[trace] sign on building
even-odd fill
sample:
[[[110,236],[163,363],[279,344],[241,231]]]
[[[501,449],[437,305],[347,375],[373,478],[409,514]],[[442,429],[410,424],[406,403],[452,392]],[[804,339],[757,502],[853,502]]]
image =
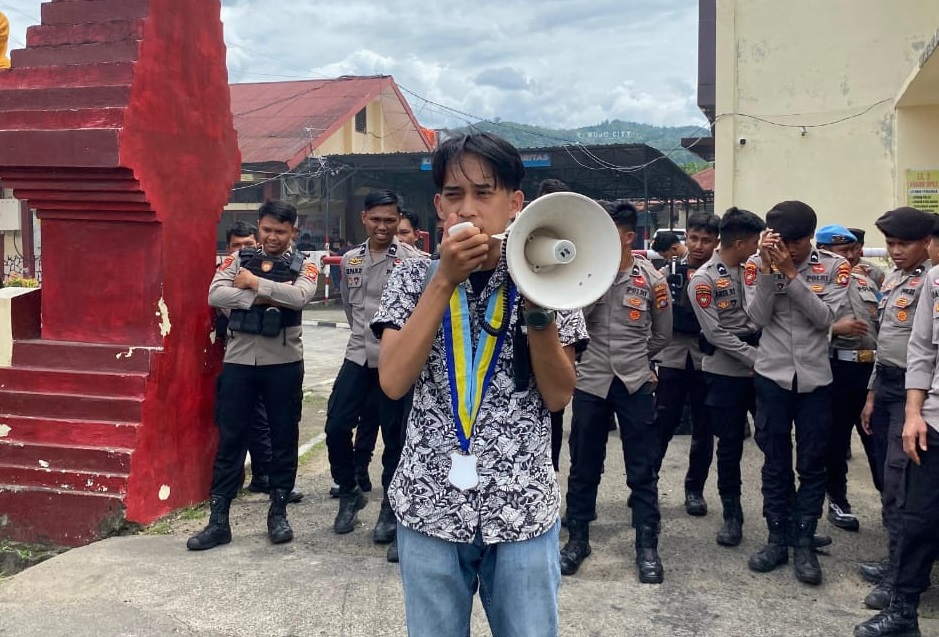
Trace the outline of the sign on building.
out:
[[[907,205],[926,212],[939,213],[939,170],[906,170]]]

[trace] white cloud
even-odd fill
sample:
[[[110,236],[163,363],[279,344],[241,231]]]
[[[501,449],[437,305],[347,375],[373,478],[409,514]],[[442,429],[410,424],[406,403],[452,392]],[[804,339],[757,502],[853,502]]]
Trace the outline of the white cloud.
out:
[[[404,0],[295,0],[289,3],[272,0],[224,0],[223,8],[231,81],[267,81],[344,75],[392,74],[401,86],[422,98],[405,93],[419,119],[428,126],[454,126],[467,119],[429,103],[433,102],[477,117],[567,128],[594,124],[610,118],[657,124],[701,124],[705,120],[696,107],[697,2],[693,0],[587,0],[575,3],[568,0],[478,0],[472,3],[416,3]],[[0,0],[0,7],[12,21],[13,48],[18,48],[25,39],[26,19],[39,17],[41,0]]]

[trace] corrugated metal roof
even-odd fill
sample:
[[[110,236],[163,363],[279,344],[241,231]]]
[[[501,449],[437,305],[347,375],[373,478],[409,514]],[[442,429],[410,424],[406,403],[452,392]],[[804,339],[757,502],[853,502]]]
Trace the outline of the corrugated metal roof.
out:
[[[387,89],[394,90],[411,119],[417,132],[421,129],[391,76],[370,76],[366,77],[343,77],[332,79],[236,84],[231,85],[232,109],[243,163],[283,162],[291,169],[301,163],[308,155],[361,109]]]

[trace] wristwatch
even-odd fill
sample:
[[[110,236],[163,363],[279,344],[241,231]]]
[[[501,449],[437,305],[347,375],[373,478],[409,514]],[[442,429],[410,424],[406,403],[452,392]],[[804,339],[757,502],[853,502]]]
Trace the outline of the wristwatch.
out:
[[[542,330],[546,328],[555,321],[556,315],[556,311],[539,307],[535,307],[523,312],[524,321],[526,326],[534,330]]]

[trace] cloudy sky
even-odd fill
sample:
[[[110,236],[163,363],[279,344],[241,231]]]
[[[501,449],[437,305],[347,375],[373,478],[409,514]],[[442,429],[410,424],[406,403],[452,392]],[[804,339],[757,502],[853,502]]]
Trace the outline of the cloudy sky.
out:
[[[393,74],[423,125],[434,127],[452,126],[483,118],[570,129],[616,119],[663,125],[705,124],[696,102],[697,0],[476,0],[472,2],[420,2],[394,0],[222,0],[231,82],[256,82],[356,75]],[[41,0],[0,0],[0,6],[12,23],[10,48],[22,48],[28,24],[38,22]]]

